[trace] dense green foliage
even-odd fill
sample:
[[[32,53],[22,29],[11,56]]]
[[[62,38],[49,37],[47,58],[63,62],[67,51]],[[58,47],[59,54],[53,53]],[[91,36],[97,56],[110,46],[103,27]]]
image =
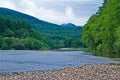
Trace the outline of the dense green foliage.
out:
[[[48,46],[47,45],[43,40],[38,32],[32,29],[31,25],[27,22],[23,20],[14,20],[10,18],[6,17],[0,17],[0,49],[9,49],[22,50],[20,49],[24,50],[22,49],[39,50],[48,49]]]
[[[82,46],[81,40],[80,40],[82,32],[82,28],[80,27],[71,27],[65,26],[65,27],[63,26],[54,24],[40,20],[36,18],[22,13],[12,10],[4,8],[0,8],[0,16],[5,17],[7,16],[12,18],[13,19],[18,20],[16,19],[20,19],[28,21],[32,26],[32,28],[40,32],[41,35],[45,41],[50,47],[52,49],[54,49],[66,47],[77,47],[77,48]],[[69,45],[71,46],[68,46],[68,39],[70,39],[70,43]],[[11,31],[10,34],[12,35]],[[21,33],[23,31],[22,29]]]
[[[82,39],[84,43],[85,43],[87,47],[88,46],[90,50],[95,51],[108,52],[112,52],[110,53],[116,52],[120,53],[120,0],[104,0],[103,6],[101,7],[100,8],[98,12],[91,17],[85,26],[83,31],[83,35]]]

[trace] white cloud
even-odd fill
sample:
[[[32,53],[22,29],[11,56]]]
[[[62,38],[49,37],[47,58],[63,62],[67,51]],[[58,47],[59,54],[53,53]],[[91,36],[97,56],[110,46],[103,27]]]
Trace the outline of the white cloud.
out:
[[[65,12],[66,16],[70,17],[71,18],[75,16],[73,9],[69,6],[65,9]]]
[[[90,11],[87,9],[91,9],[95,7],[86,6],[84,10],[84,11],[80,11],[81,9],[80,10],[80,5],[78,5],[76,6],[76,4],[77,3],[77,4],[81,3],[79,4],[85,3],[83,4],[92,3],[97,3],[95,4],[99,3],[100,5],[100,1],[101,1],[102,4],[102,0],[6,0],[0,0],[0,7],[4,7],[12,9],[28,14],[36,17],[42,20],[43,20],[54,23],[59,24],[65,23],[69,23],[69,22],[73,23],[77,25],[84,25],[90,16],[89,17],[90,13],[89,15],[79,16],[75,14],[81,14],[86,12],[86,11]],[[74,7],[70,5],[71,4],[77,7],[78,7],[78,9],[74,9]],[[95,11],[91,11],[91,14],[95,13]],[[76,3],[74,3],[74,4],[72,3],[75,2],[76,2]],[[62,9],[62,11],[59,10]]]
[[[6,1],[0,0],[0,7],[4,7],[14,9],[16,9],[16,7],[13,2],[12,2],[5,0]],[[13,0],[11,0],[11,1],[12,1]]]
[[[59,2],[101,2],[101,0],[32,0],[34,1],[38,1],[36,2],[40,1],[42,3],[46,3]]]

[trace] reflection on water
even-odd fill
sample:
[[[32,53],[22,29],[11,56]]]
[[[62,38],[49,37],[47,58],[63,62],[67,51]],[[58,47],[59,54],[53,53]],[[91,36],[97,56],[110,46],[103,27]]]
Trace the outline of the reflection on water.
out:
[[[55,68],[56,69],[64,68],[70,66],[81,66],[86,64],[90,65],[88,64],[99,64],[106,63],[104,64],[112,62],[112,60],[108,58],[98,57],[90,55],[87,54],[87,52],[81,51],[37,51],[17,50],[10,51],[8,50],[1,50],[0,53],[0,73],[7,72],[16,72],[21,71],[19,72],[26,71],[30,71],[43,70],[47,70]]]
[[[120,54],[118,53],[103,53],[97,52],[95,53],[91,53],[91,55],[98,56],[107,57],[105,58],[109,58],[114,61],[111,62],[111,64],[120,64]]]
[[[120,53],[102,53],[98,52],[100,53],[97,52],[92,54],[95,56],[99,56],[111,58],[120,58]]]

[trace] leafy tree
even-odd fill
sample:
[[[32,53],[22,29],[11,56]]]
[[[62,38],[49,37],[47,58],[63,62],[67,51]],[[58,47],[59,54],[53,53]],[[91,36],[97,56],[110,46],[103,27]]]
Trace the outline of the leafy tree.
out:
[[[14,32],[8,28],[7,28],[3,34],[5,37],[13,37],[14,36]]]
[[[114,45],[116,52],[118,52],[119,54],[120,50],[120,25],[116,30],[115,32],[116,42],[115,41]]]
[[[23,20],[16,20],[12,19],[9,17],[5,18],[7,17],[0,17],[0,20],[3,20],[1,21],[0,22],[0,49],[14,49],[18,50],[29,49],[31,50],[36,49],[34,50],[48,49],[48,45],[45,43],[40,34],[40,33],[32,29],[31,25],[27,22]]]
[[[108,53],[116,52],[120,52],[119,49],[120,44],[119,43],[119,39],[120,33],[118,32],[120,32],[119,28],[120,24],[120,0],[104,0],[103,6],[99,8],[99,11],[97,13],[90,17],[90,18],[87,23],[86,23],[84,28],[83,31],[82,40],[90,50],[95,51],[110,52]]]
[[[13,43],[15,38],[13,37],[7,37],[4,39],[5,43],[9,46],[10,49],[12,43]]]
[[[8,50],[9,48],[9,46],[5,43],[3,43],[1,47],[2,50]]]
[[[25,48],[24,42],[23,44],[21,40],[17,40],[17,38],[11,45],[12,49],[19,50],[24,50]]]
[[[16,37],[21,38],[31,37],[30,36],[29,31],[27,29],[21,28],[23,29],[17,30],[15,31],[16,35],[15,33]]]
[[[65,39],[64,43],[65,47],[69,47],[68,48],[72,46],[72,42],[74,40],[72,38],[69,38]]]
[[[82,41],[81,43],[81,39],[76,39],[72,41],[71,47],[75,48],[84,47]]]

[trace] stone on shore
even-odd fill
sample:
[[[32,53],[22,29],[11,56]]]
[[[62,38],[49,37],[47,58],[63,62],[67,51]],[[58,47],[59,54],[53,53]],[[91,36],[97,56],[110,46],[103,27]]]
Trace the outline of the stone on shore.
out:
[[[87,65],[79,67],[70,67],[58,70],[52,70],[40,72],[23,72],[15,74],[9,74],[5,76],[0,76],[0,80],[120,80],[120,66],[114,65],[107,65],[103,64],[100,64],[96,65]]]

